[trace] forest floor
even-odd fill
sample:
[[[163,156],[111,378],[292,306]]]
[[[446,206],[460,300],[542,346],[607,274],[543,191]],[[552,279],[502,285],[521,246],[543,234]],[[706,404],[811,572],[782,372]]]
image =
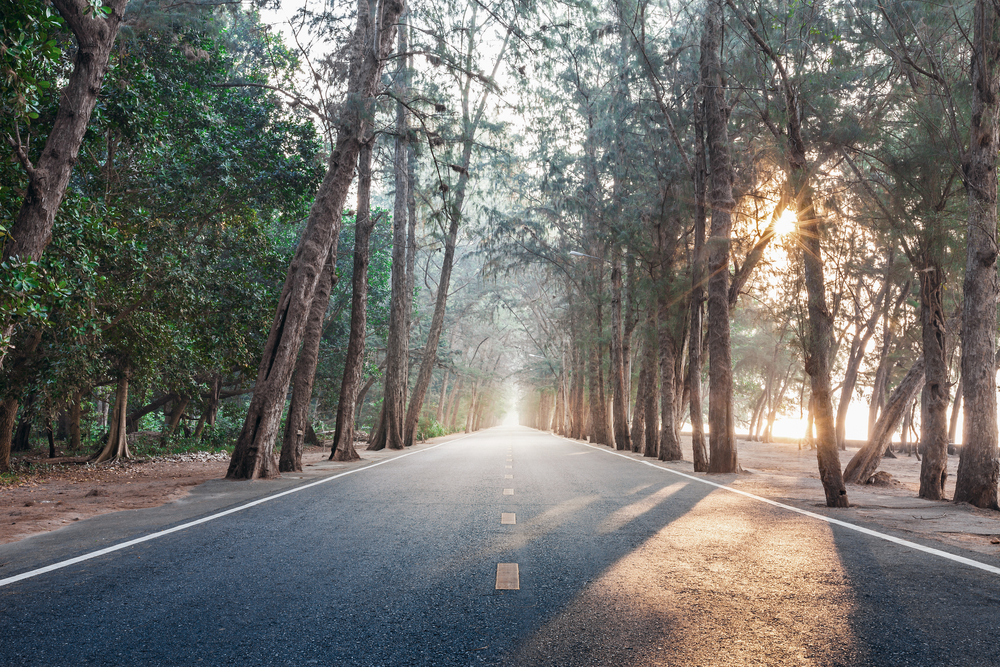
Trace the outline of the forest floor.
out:
[[[229,454],[191,453],[155,457],[151,459],[105,463],[99,466],[88,465],[85,458],[64,457],[48,460],[46,451],[26,454],[35,464],[31,473],[20,473],[15,482],[0,486],[0,544],[16,541],[33,534],[55,530],[72,522],[105,513],[159,506],[186,496],[192,488],[208,480],[224,477],[228,464]],[[838,518],[875,523],[892,530],[996,556],[1000,554],[1000,513],[958,504],[917,499],[920,464],[915,457],[897,454],[897,459],[883,459],[880,469],[892,477],[878,485],[848,486],[851,509],[837,510]],[[743,491],[807,509],[824,506],[815,453],[792,442],[759,443],[739,440],[739,459],[745,474],[718,480]],[[303,454],[304,467],[325,470],[328,449],[307,446]],[[690,437],[682,436],[686,461],[667,464],[671,468],[692,473]],[[358,447],[362,461],[335,467],[355,467],[386,457],[383,452],[368,452]],[[952,495],[958,456],[949,456],[947,494]],[[844,467],[861,443],[849,443],[849,449],[840,455]]]

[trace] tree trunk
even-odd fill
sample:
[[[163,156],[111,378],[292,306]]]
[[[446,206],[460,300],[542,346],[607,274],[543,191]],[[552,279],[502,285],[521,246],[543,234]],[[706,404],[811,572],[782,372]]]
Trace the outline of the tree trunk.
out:
[[[171,435],[175,432],[179,424],[190,401],[190,397],[181,395],[177,397],[172,406],[170,417],[166,425],[164,436]],[[140,401],[144,397],[140,397]]]
[[[305,436],[311,427],[309,413],[322,336],[324,319],[328,308],[333,287],[336,281],[336,261],[338,239],[335,239],[315,292],[303,336],[303,343],[297,359],[295,367],[291,401],[286,419],[279,462],[279,472],[302,472],[301,456]]]
[[[450,377],[450,369],[446,368],[442,378],[441,391],[438,403],[436,415],[436,421],[443,426],[444,413],[446,405],[448,384]]]
[[[54,436],[54,431],[52,422],[50,420],[46,422],[46,426],[45,430],[49,446],[49,458],[56,458],[56,450]]]
[[[647,399],[646,395],[649,391],[649,370],[645,363],[641,363],[637,385],[636,397],[633,412],[633,417],[631,431],[631,451],[637,453],[643,451],[645,440],[645,406]]]
[[[659,426],[658,403],[660,395],[657,379],[657,362],[659,357],[657,341],[657,326],[654,312],[652,308],[647,322],[647,326],[644,364],[647,369],[648,385],[643,406],[645,426],[645,441],[643,445],[643,457],[657,457],[660,441]]]
[[[19,400],[9,397],[0,401],[0,472],[10,472],[10,467],[11,441],[16,421],[16,417],[19,404]]]
[[[708,298],[709,402],[709,437],[710,459],[708,471],[715,473],[730,473],[739,471],[734,425],[729,303],[729,268],[732,222],[732,211],[735,206],[732,192],[733,174],[727,125],[728,117],[722,68],[719,57],[723,28],[723,0],[709,0],[706,6],[705,22],[701,45],[700,79],[704,95],[705,116],[710,163],[710,182],[709,203],[711,210],[710,237],[707,242]]]
[[[122,373],[118,381],[115,404],[111,419],[110,430],[107,444],[96,458],[95,463],[100,463],[107,460],[127,458],[131,457],[127,441],[127,411],[129,384],[131,369],[127,368]]]
[[[657,326],[660,380],[660,425],[658,455],[659,460],[666,461],[679,460],[683,457],[677,435],[676,418],[676,399],[675,366],[677,352],[673,337],[670,307],[670,291],[666,285],[660,285],[657,291]],[[664,261],[663,272],[667,273],[671,267]]]
[[[69,430],[70,448],[73,452],[79,450],[81,446],[81,425],[82,411],[81,407],[82,397],[82,393],[79,392],[74,395],[73,401],[70,407],[70,423]],[[2,430],[2,424],[0,424],[0,430]]]
[[[892,333],[888,312],[884,315],[883,334],[883,342],[872,390],[872,396],[869,408],[868,431],[869,439],[873,431],[880,411],[885,407],[885,393],[889,375],[893,365],[889,357],[891,347]]]
[[[960,376],[955,392],[955,397],[952,406],[951,417],[950,415],[948,434],[948,442],[952,445],[956,443],[958,418],[959,418],[961,405],[961,398],[963,391],[963,378]]]
[[[349,338],[337,412],[334,440],[329,460],[348,462],[361,459],[354,446],[355,416],[358,394],[364,367],[367,320],[368,272],[371,257],[370,236],[376,221],[371,217],[370,202],[372,138],[364,143],[359,155],[358,170],[358,199],[353,260],[351,316]]]
[[[59,107],[44,148],[36,164],[28,162],[27,147],[18,146],[14,150],[28,173],[28,185],[24,199],[9,233],[10,238],[4,246],[2,258],[4,262],[13,257],[38,260],[51,239],[54,220],[67,186],[108,66],[109,56],[117,34],[127,0],[109,0],[102,5],[109,12],[101,18],[92,10],[88,0],[53,0],[53,4],[74,36],[78,46],[72,71],[66,85],[58,96]]]
[[[955,502],[966,502],[981,508],[998,509],[997,493],[999,476],[996,382],[997,270],[997,196],[998,110],[1000,103],[998,72],[1000,57],[1000,24],[995,3],[990,0],[977,0],[975,4],[971,75],[973,94],[971,113],[970,146],[963,160],[963,168],[968,200],[967,252],[962,325],[962,363],[964,413],[962,449],[956,479]]]
[[[914,398],[924,382],[924,359],[921,357],[915,362],[899,385],[894,391],[870,435],[867,444],[858,451],[844,469],[844,479],[846,483],[861,484],[867,481],[877,470],[884,452],[891,442],[892,435],[898,427]]]
[[[449,429],[455,429],[457,425],[457,417],[460,405],[461,397],[461,393],[464,383],[464,378],[460,377],[454,389],[450,400],[447,421]]]
[[[613,261],[611,279],[611,356],[610,371],[612,387],[612,413],[615,445],[617,450],[631,450],[631,445],[627,413],[627,399],[625,383],[625,368],[623,344],[622,289],[621,255],[616,246],[613,251]]]
[[[466,418],[465,433],[470,433],[472,429],[474,413],[476,405],[477,393],[481,382],[478,380],[474,383]]]
[[[243,428],[235,447],[227,475],[228,479],[274,478],[278,473],[273,447],[290,379],[318,282],[334,240],[338,238],[344,202],[351,183],[362,139],[367,133],[371,99],[380,76],[381,66],[391,47],[394,29],[403,6],[402,0],[390,0],[383,5],[378,30],[378,49],[366,48],[372,42],[367,2],[359,0],[358,22],[354,37],[346,104],[342,106],[338,124],[336,144],[329,160],[327,174],[319,188],[304,232],[292,261],[263,353],[253,396]]]
[[[921,468],[919,496],[931,500],[943,500],[945,480],[947,476],[948,438],[948,407],[950,402],[946,350],[946,325],[942,301],[945,277],[938,257],[931,257],[933,246],[926,251],[925,263],[920,272],[922,337],[925,366],[925,381],[921,397],[920,444],[923,456]]]
[[[430,384],[433,369],[437,359],[437,349],[443,327],[458,230],[464,198],[464,182],[461,178],[458,186],[462,189],[456,194],[456,200],[451,212],[450,221],[434,309],[422,360],[407,412],[404,427],[404,446],[413,445],[415,433],[426,392]],[[471,158],[471,140],[466,151]]]
[[[368,450],[403,449],[403,426],[407,385],[410,294],[406,291],[409,285],[408,274],[407,240],[408,218],[408,145],[407,111],[400,100],[396,106],[396,129],[394,167],[395,181],[395,196],[393,214],[393,241],[390,313],[386,369],[383,380],[383,409],[375,436]],[[397,75],[397,95],[403,90],[402,71],[406,65],[401,61],[401,70]]]
[[[23,404],[21,412],[21,417],[14,435],[11,447],[11,452],[26,452],[30,450],[30,434],[34,417],[33,410],[36,394],[32,393]]]
[[[702,328],[704,293],[704,254],[706,207],[705,183],[707,167],[704,140],[704,130],[700,101],[694,112],[696,150],[695,183],[696,204],[694,230],[694,245],[692,257],[692,283],[690,299],[689,364],[688,370],[689,396],[689,408],[694,472],[706,472],[709,468],[709,461],[705,447],[702,408],[702,389],[701,378],[703,362]]]

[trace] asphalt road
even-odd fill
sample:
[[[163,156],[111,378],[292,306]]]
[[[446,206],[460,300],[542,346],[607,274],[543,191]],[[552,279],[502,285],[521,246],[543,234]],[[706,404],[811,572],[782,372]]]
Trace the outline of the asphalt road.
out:
[[[391,461],[120,550],[0,587],[0,665],[582,665],[1000,665],[1000,576],[760,502],[591,447],[529,429],[494,429]],[[190,502],[88,520],[63,530],[0,547],[0,579],[240,505],[270,489],[290,489],[307,482],[285,479],[277,485],[217,483]],[[497,590],[497,567],[517,563],[519,590]],[[1000,560],[932,545],[995,566]],[[858,523],[850,510],[838,510],[837,519]],[[514,513],[516,524],[501,524],[502,513]]]

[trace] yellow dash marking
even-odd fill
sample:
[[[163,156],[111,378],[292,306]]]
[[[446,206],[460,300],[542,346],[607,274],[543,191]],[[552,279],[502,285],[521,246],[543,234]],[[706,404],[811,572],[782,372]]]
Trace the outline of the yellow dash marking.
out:
[[[514,563],[498,563],[496,578],[496,590],[519,590],[519,575],[518,564]]]
[[[503,490],[503,495],[513,495],[514,493],[514,489],[510,488],[506,488],[504,489]]]
[[[505,465],[505,469],[512,469],[512,466],[510,465]]]
[[[501,513],[501,524],[506,525],[516,525],[516,517],[515,513]]]
[[[512,474],[507,474],[503,477],[506,479],[512,479]]]

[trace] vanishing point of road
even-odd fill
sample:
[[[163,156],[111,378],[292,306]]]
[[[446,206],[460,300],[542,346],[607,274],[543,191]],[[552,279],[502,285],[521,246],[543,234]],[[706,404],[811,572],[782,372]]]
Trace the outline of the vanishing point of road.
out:
[[[0,548],[0,665],[260,665],[329,666],[480,665],[627,666],[636,665],[1000,665],[1000,559],[867,527],[847,510],[797,509],[724,489],[733,476],[691,475],[527,428],[497,428],[320,476],[245,483],[211,482],[183,501],[155,509],[106,515]]]

